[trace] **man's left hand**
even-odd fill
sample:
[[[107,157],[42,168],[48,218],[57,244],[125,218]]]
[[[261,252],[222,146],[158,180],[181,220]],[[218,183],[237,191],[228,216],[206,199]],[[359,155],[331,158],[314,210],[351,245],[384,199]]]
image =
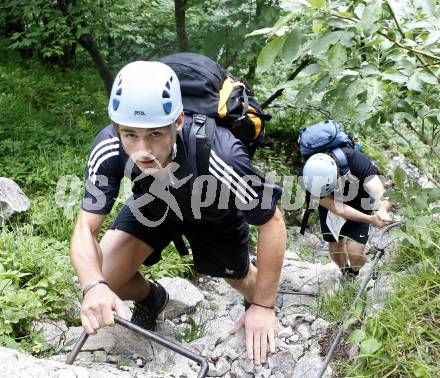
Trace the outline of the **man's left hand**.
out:
[[[260,307],[255,305],[252,305],[241,318],[234,328],[229,333],[234,334],[244,326],[245,327],[246,343],[248,358],[252,360],[253,359],[255,364],[259,365],[266,362],[267,352],[269,342],[269,349],[271,353],[275,353],[275,341],[274,332],[276,321],[275,312],[273,309]]]

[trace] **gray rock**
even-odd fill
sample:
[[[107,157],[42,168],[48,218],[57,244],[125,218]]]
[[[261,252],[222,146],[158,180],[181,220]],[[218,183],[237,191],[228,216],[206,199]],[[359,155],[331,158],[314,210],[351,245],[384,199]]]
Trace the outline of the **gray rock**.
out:
[[[34,323],[33,330],[41,333],[48,343],[48,344],[52,346],[56,353],[58,353],[62,347],[65,339],[68,328],[64,320],[53,321],[48,319],[44,321]]]
[[[82,349],[84,351],[89,351],[104,350],[106,353],[116,355],[120,354],[125,355],[129,355],[136,354],[144,358],[151,358],[153,351],[152,342],[151,342],[142,336],[132,331],[117,325],[116,326],[99,329],[97,335],[93,335],[88,338]],[[66,344],[63,350],[68,351],[72,350],[74,344],[82,333],[83,331],[82,327],[74,327],[69,329],[66,335]]]
[[[294,343],[298,341],[300,338],[301,337],[297,334],[293,334],[289,339],[290,341]]]
[[[93,354],[93,362],[99,363],[103,363],[107,362],[107,354],[103,351],[95,351]]]
[[[271,356],[272,366],[272,373],[278,371],[288,377],[291,375],[294,368],[296,364],[296,361],[293,354],[289,351],[283,351]]]
[[[323,362],[320,357],[308,353],[302,357],[297,363],[293,372],[291,376],[293,378],[314,378],[318,376],[321,367]],[[328,367],[323,377],[327,378],[332,376],[331,367]]]
[[[228,316],[223,316],[225,317],[221,317],[208,321],[207,321],[205,329],[205,335],[214,335],[218,334],[219,330],[223,330],[227,332],[233,328],[235,324],[235,322]]]
[[[225,358],[221,357],[214,363],[209,363],[209,369],[208,376],[217,377],[221,377],[225,375],[230,369],[231,367],[230,365]]]
[[[93,353],[84,351],[80,351],[77,356],[76,360],[78,361],[89,362],[94,362]]]
[[[271,369],[269,369],[262,367],[259,367],[255,368],[255,378],[269,378],[271,374]]]
[[[223,353],[224,357],[225,357],[231,360],[232,361],[234,361],[240,357],[240,354],[233,350],[228,350],[230,351],[224,351]]]
[[[300,335],[303,339],[307,340],[310,338],[311,334],[310,328],[307,323],[302,323],[297,326],[296,330]]]
[[[170,300],[163,313],[163,317],[170,319],[175,318],[183,314],[193,311],[198,304],[203,301],[204,297],[201,291],[187,280],[180,278],[171,278],[167,277],[159,280],[160,283],[165,287],[169,294]]]
[[[26,378],[69,378],[73,377],[78,378],[128,378],[136,376],[138,378],[149,378],[170,377],[170,375],[159,373],[152,374],[140,369],[127,368],[126,371],[122,371],[111,365],[107,364],[97,364],[82,362],[77,362],[73,365],[67,365],[61,362],[47,359],[39,359],[11,349],[0,347],[0,358],[1,374],[3,377]]]
[[[254,363],[246,357],[237,360],[232,363],[231,368],[231,373],[236,375],[238,377],[253,377],[254,375]]]
[[[315,320],[311,326],[311,327],[312,336],[322,336],[322,335],[331,325],[332,324],[323,319],[319,318]]]
[[[324,264],[319,263],[315,264],[304,261],[296,261],[285,267],[283,269],[280,282],[280,286],[288,290],[297,291],[317,293],[324,290],[330,291],[339,289],[339,282],[340,272],[338,267],[334,263]],[[297,298],[299,300],[311,297],[298,296],[293,294],[283,295],[283,300],[291,300]]]
[[[285,251],[285,264],[287,264],[291,261],[296,261],[300,260],[300,258],[297,252],[289,249]]]
[[[299,232],[296,236],[297,240],[296,238],[298,244],[304,246],[314,249],[314,250],[322,248],[324,243],[321,239],[312,233],[306,231],[304,235],[301,235]]]
[[[254,376],[255,375],[251,373],[247,373],[239,364],[238,361],[235,361],[232,365],[231,369],[231,373],[234,377],[245,378],[253,378]]]
[[[276,335],[280,338],[288,338],[292,336],[293,334],[292,328],[290,327],[291,326],[287,327],[278,332],[278,335]]]
[[[287,349],[291,354],[294,361],[297,362],[304,353],[304,346],[302,345],[290,345],[286,347],[288,348]]]
[[[27,211],[30,205],[30,200],[23,192],[17,184],[13,180],[4,177],[0,177],[0,224],[9,218],[14,214],[22,212]]]

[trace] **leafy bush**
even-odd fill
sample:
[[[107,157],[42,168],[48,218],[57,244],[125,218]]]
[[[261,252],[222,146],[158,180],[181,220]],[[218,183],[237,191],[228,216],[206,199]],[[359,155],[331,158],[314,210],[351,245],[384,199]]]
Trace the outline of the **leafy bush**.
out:
[[[31,332],[33,322],[44,316],[52,318],[61,318],[66,317],[73,301],[76,297],[73,285],[73,274],[68,254],[68,242],[60,242],[52,238],[44,238],[32,235],[31,227],[21,229],[13,232],[3,227],[0,233],[0,306],[1,310],[0,323],[0,341],[2,345],[16,346],[16,341],[26,339]]]
[[[160,262],[150,267],[145,266],[141,266],[140,271],[143,273],[145,277],[153,280],[157,280],[164,277],[185,277],[190,278],[194,276],[193,268],[192,255],[180,256],[179,254],[172,244],[171,244],[163,250],[162,253]]]
[[[367,320],[362,329],[355,332],[350,337],[351,343],[360,343],[360,351],[355,368],[349,368],[344,376],[352,377],[391,376],[402,376],[429,377],[439,376],[440,370],[438,363],[440,356],[440,340],[439,336],[440,324],[440,308],[439,304],[440,292],[440,273],[437,268],[440,261],[438,256],[432,260],[425,260],[426,253],[413,248],[412,252],[427,263],[419,265],[416,274],[394,275],[396,280],[395,292],[380,312],[374,314]],[[440,228],[437,224],[436,230],[438,243]]]
[[[360,343],[360,353],[354,367],[346,366],[344,376],[354,377],[387,376],[404,376],[427,377],[438,376],[440,372],[438,361],[440,357],[440,308],[439,304],[440,292],[440,273],[438,269],[440,261],[438,253],[440,246],[440,223],[433,217],[438,216],[438,204],[440,200],[440,189],[423,189],[416,183],[405,184],[406,174],[398,168],[394,174],[397,190],[390,195],[400,208],[403,219],[402,229],[393,233],[401,239],[398,251],[390,261],[381,268],[382,273],[391,274],[395,280],[394,291],[384,304],[382,310],[373,314],[367,319],[362,328],[353,332],[349,339],[353,343]]]

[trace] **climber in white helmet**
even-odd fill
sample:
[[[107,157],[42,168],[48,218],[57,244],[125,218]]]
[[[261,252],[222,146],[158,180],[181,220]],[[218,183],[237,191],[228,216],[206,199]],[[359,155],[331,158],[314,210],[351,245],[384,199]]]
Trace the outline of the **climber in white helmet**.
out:
[[[301,181],[307,192],[319,202],[319,214],[321,230],[324,240],[328,242],[330,255],[333,261],[338,265],[344,277],[351,281],[356,280],[360,269],[366,262],[365,247],[370,234],[371,225],[379,229],[390,223],[391,218],[388,212],[391,208],[391,203],[384,198],[385,189],[378,175],[378,168],[362,153],[349,147],[342,147],[337,149],[338,154],[343,154],[342,160],[348,164],[347,172],[341,172],[341,167],[338,163],[338,156],[331,152],[323,153],[317,153],[308,158],[303,168]]]
[[[83,327],[88,334],[94,334],[101,327],[114,323],[113,312],[125,317],[121,300],[134,300],[134,307],[131,321],[144,328],[154,330],[158,316],[168,303],[169,293],[160,283],[147,280],[137,271],[142,264],[149,266],[161,260],[161,252],[172,242],[177,246],[185,236],[191,248],[195,270],[200,273],[223,278],[243,295],[248,308],[239,327],[245,325],[248,356],[257,364],[265,363],[268,350],[274,352],[275,303],[285,247],[286,238],[283,218],[276,204],[282,192],[278,186],[264,180],[252,166],[242,144],[227,128],[216,127],[211,148],[211,157],[206,164],[206,173],[217,193],[228,187],[224,182],[227,175],[231,196],[226,209],[218,195],[198,212],[194,212],[193,189],[187,152],[187,134],[192,126],[190,117],[185,117],[178,77],[170,67],[162,63],[139,61],[124,66],[115,78],[107,110],[112,122],[97,135],[88,158],[85,176],[85,193],[71,243],[71,260],[78,275],[84,297],[80,314]],[[131,180],[133,195],[124,205],[99,242],[98,235],[117,198],[121,180],[125,177]],[[249,262],[249,223],[256,225],[259,231],[258,277],[257,267]],[[255,175],[261,184],[250,186],[243,178]],[[240,201],[248,203],[251,199],[259,204],[238,209]],[[263,193],[269,193],[269,206],[262,206]]]

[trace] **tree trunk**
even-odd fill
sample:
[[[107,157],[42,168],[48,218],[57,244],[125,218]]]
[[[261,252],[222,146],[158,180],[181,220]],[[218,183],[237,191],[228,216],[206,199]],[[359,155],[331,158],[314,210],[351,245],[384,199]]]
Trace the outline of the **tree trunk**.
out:
[[[96,43],[91,34],[85,34],[80,36],[78,42],[90,55],[97,69],[104,84],[108,96],[110,96],[111,91],[113,83],[113,77],[107,64],[100,52]],[[70,26],[72,30],[72,34],[75,35],[76,33],[76,27],[72,21],[68,9],[70,5],[75,5],[77,0],[57,0],[57,6],[62,12]]]
[[[185,10],[186,0],[175,0],[175,14],[176,30],[178,41],[179,47],[179,51],[183,52],[188,50],[188,38],[186,30]]]
[[[101,54],[94,40],[90,34],[85,34],[80,37],[79,42],[82,47],[89,53],[92,58],[99,73],[104,83],[105,88],[107,92],[108,96],[110,96],[111,91],[113,83],[113,77],[107,64]]]

